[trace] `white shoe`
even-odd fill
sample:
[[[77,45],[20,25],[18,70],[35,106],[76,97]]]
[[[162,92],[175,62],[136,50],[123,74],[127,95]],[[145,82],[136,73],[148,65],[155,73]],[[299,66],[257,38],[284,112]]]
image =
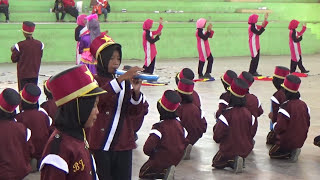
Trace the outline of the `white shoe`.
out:
[[[296,162],[297,161],[300,154],[301,150],[300,148],[296,148],[298,149],[294,149],[291,153],[290,159],[289,157],[290,162]]]
[[[184,156],[183,160],[190,160],[190,153],[191,155],[192,146],[190,143],[186,148],[184,152]]]
[[[174,180],[175,167],[176,166],[172,165],[167,169],[167,171],[163,179],[164,180]]]
[[[234,173],[242,173],[243,169],[243,158],[239,156],[236,156],[234,163]]]

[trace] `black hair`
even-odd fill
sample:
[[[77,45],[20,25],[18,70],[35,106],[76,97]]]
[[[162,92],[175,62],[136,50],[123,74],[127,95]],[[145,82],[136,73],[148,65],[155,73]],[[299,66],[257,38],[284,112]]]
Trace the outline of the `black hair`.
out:
[[[21,102],[21,106],[22,110],[26,110],[39,109],[39,103],[38,102],[34,104],[30,104],[26,102],[23,100]]]
[[[284,81],[284,79],[280,79],[280,78],[274,76],[272,80],[274,87],[278,90],[282,88],[281,85]]]
[[[0,110],[0,120],[13,120],[16,115],[16,111],[15,109],[12,113],[8,113],[4,111],[1,109]]]
[[[181,98],[181,104],[185,104],[192,103],[193,102],[193,98],[192,94],[188,95],[190,94],[184,94],[178,91],[177,91]]]
[[[246,98],[244,97],[238,97],[234,95],[231,93],[230,94],[230,99],[229,106],[234,107],[244,107],[246,104]]]
[[[225,90],[228,91],[227,89],[230,85],[229,86],[226,82],[225,83],[222,79],[221,77],[221,81],[223,85]]]
[[[295,93],[293,93],[289,91],[284,88],[285,91],[284,92],[287,100],[292,100],[301,98],[300,97],[300,93],[299,92]]]

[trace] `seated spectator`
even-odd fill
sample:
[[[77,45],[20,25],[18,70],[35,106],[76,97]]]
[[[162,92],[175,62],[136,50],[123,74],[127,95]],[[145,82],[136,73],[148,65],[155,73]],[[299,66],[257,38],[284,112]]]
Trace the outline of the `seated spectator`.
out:
[[[8,24],[9,20],[9,0],[0,0],[0,13],[4,13],[6,17],[6,21]]]
[[[69,14],[77,19],[79,13],[76,7],[75,8],[75,4],[74,0],[62,0],[63,2],[63,4],[65,12]]]
[[[64,18],[66,13],[64,9],[64,5],[62,1],[63,0],[56,0],[54,6],[53,12],[55,12],[56,16],[56,22],[64,22]],[[60,21],[59,19],[59,13],[62,13]]]
[[[97,2],[98,3],[94,6],[93,7],[92,14],[96,13],[97,14],[99,15],[104,14],[104,21],[107,22],[107,14],[110,13],[110,5],[107,0],[96,0]]]

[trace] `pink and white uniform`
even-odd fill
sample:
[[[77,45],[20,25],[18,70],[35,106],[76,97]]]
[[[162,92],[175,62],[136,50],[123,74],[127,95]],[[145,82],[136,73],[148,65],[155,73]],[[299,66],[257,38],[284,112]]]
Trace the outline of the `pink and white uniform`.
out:
[[[197,47],[199,56],[199,60],[203,62],[205,62],[210,55],[211,53],[210,47],[209,43],[208,38],[212,38],[214,33],[214,31],[207,32],[202,28],[204,28],[206,23],[206,19],[202,18],[201,18],[197,21],[196,25],[197,29],[195,36],[196,34],[197,42]],[[202,34],[204,35],[204,39],[197,34],[199,34],[198,32],[201,28],[202,30]],[[206,35],[208,32],[209,34],[209,36],[207,38]]]
[[[306,26],[303,26],[302,30],[300,32],[296,31],[297,26],[298,28],[299,23],[300,22],[296,20],[292,20],[289,25],[288,29],[290,30],[289,35],[289,43],[291,55],[291,60],[297,62],[299,59],[301,54],[301,50],[299,37],[303,37],[302,36],[306,30]]]
[[[259,16],[255,14],[253,14],[249,17],[248,22],[249,26],[248,29],[249,41],[249,45],[251,56],[252,57],[256,57],[260,48],[260,44],[259,37],[263,32],[265,27],[267,26],[268,22],[269,21],[265,21],[265,26],[256,25]],[[252,27],[253,26],[255,27]]]
[[[157,53],[155,42],[151,42],[147,40],[146,33],[150,33],[150,36],[153,40],[155,36],[160,33],[161,33],[163,26],[162,24],[159,24],[158,29],[155,31],[150,31],[150,28],[151,30],[153,24],[153,20],[149,19],[147,19],[143,24],[143,36],[142,34],[143,42],[143,46],[145,54],[145,63],[144,65],[148,67],[154,59],[156,57]]]

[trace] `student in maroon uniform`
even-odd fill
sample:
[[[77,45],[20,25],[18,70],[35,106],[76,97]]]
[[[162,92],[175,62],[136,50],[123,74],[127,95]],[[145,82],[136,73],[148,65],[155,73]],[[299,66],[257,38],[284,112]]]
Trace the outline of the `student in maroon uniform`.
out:
[[[0,153],[0,179],[7,180],[20,180],[29,174],[31,170],[28,154],[30,146],[30,142],[29,140],[31,136],[31,131],[22,124],[18,123],[14,120],[16,113],[15,108],[20,104],[21,100],[20,96],[14,89],[6,88],[0,95],[0,140],[1,144]]]
[[[228,107],[230,99],[230,92],[228,91],[228,87],[231,85],[234,78],[237,78],[237,74],[233,71],[231,70],[227,70],[221,78],[221,81],[224,87],[225,91],[226,92],[222,93],[219,99],[219,104],[218,109],[215,115],[215,116],[217,120],[222,113],[224,109],[225,110]]]
[[[214,129],[213,138],[215,142],[220,144],[219,150],[212,160],[212,166],[218,169],[222,169],[226,167],[230,167],[233,168],[235,173],[243,172],[242,171],[244,163],[244,158],[246,158],[253,149],[253,135],[256,131],[256,127],[254,125],[255,118],[245,106],[246,100],[245,96],[248,91],[248,84],[241,79],[235,78],[232,83],[228,90],[231,92],[229,106],[219,117]]]
[[[275,134],[273,130],[273,124],[276,123],[277,119],[278,111],[282,103],[286,101],[286,96],[285,96],[283,87],[281,85],[284,81],[285,77],[290,73],[290,70],[288,68],[281,66],[276,66],[275,69],[272,81],[274,83],[273,84],[277,90],[273,95],[271,98],[271,112],[269,113],[270,123],[270,131],[267,136],[267,139],[266,144],[270,144],[274,145],[276,140],[276,138]]]
[[[136,148],[134,133],[135,132],[136,124],[141,121],[140,112],[146,112],[145,108],[147,108],[144,96],[140,91],[141,85],[141,80],[134,79],[138,71],[142,71],[144,69],[137,67],[133,67],[124,74],[116,78],[115,77],[115,73],[120,65],[122,57],[121,45],[116,43],[107,35],[101,35],[92,41],[90,48],[91,54],[97,59],[97,74],[95,78],[101,88],[107,90],[107,94],[100,96],[100,100],[98,105],[99,113],[97,117],[97,121],[90,130],[89,141],[91,149],[97,162],[97,173],[100,179],[127,180],[131,179],[132,163],[132,150]]]
[[[44,44],[40,41],[34,39],[32,35],[35,29],[35,24],[31,22],[27,21],[23,22],[22,30],[26,40],[22,41],[21,41],[16,44],[11,48],[12,54],[11,59],[13,63],[17,63],[18,88],[20,92],[23,89],[24,85],[28,83],[33,83],[37,85],[41,60],[43,53]]]
[[[284,92],[286,97],[286,101],[280,106],[277,117],[277,122],[273,126],[277,139],[275,145],[270,148],[269,154],[270,158],[283,159],[288,159],[292,162],[296,162],[301,151],[300,149],[303,145],[307,137],[308,130],[310,125],[310,113],[309,108],[304,101],[300,100],[300,94],[298,90],[300,86],[301,82],[300,78],[294,75],[288,75],[281,86],[284,88]]]
[[[183,68],[178,74],[177,72],[175,79],[176,85],[178,85],[179,80],[185,78],[191,80],[195,79],[194,78],[194,74],[192,70],[188,68]],[[201,98],[199,94],[194,90],[193,90],[192,94],[193,98],[193,102],[197,107],[201,109]]]
[[[181,99],[179,95],[174,91],[170,90],[166,90],[163,95],[161,99],[157,102],[157,108],[160,115],[160,122],[154,124],[146,141],[143,149],[145,154],[149,157],[148,161],[144,163],[140,170],[139,177],[149,179],[160,179],[173,180],[174,176],[175,166],[179,163],[182,158],[184,153],[185,143],[184,129],[181,124],[177,119],[176,110],[179,106]]]
[[[41,157],[44,147],[49,137],[49,129],[52,123],[52,119],[50,118],[45,110],[39,107],[38,100],[40,96],[41,92],[40,88],[32,83],[28,83],[20,93],[22,98],[21,105],[21,111],[16,117],[17,121],[23,123],[27,128],[31,129],[32,133],[31,140],[34,146],[35,150],[34,154],[31,156],[38,161],[37,166],[38,167],[40,162],[39,161]]]
[[[50,118],[51,117],[52,120],[54,120],[56,112],[57,112],[57,107],[52,95],[52,94],[49,88],[49,82],[47,79],[45,82],[44,80],[44,85],[43,89],[46,96],[46,101],[44,102],[40,105],[42,109],[43,108],[48,114]],[[52,122],[52,126],[54,123],[55,122]]]
[[[253,94],[250,93],[248,89],[248,93],[245,95],[246,101],[246,105],[245,105],[251,113],[255,118],[255,126],[258,127],[258,119],[256,118],[260,117],[263,113],[264,112],[262,108],[261,103],[257,97]],[[239,76],[240,80],[241,79],[248,83],[249,88],[250,88],[254,81],[254,80],[253,76],[249,73],[245,71],[243,71]],[[255,136],[256,132],[253,134],[253,138]]]
[[[86,136],[84,128],[90,128],[94,123],[99,112],[97,106],[99,100],[98,96],[107,92],[99,88],[88,68],[84,65],[79,65],[68,69],[54,76],[49,79],[49,86],[55,101],[58,107],[58,110],[55,121],[56,129],[50,137],[44,150],[40,167],[41,175],[41,180],[98,180],[95,168],[95,161],[89,151],[89,145],[86,139]]]
[[[186,79],[180,79],[177,91],[182,99],[181,104],[178,108],[176,112],[177,116],[180,118],[182,126],[187,130],[188,134],[186,138],[186,147],[184,159],[189,161],[192,148],[192,147],[202,136],[206,131],[207,127],[207,123],[205,118],[201,116],[201,110],[194,104],[193,103],[193,98],[192,94],[194,86],[194,84],[192,80]]]

